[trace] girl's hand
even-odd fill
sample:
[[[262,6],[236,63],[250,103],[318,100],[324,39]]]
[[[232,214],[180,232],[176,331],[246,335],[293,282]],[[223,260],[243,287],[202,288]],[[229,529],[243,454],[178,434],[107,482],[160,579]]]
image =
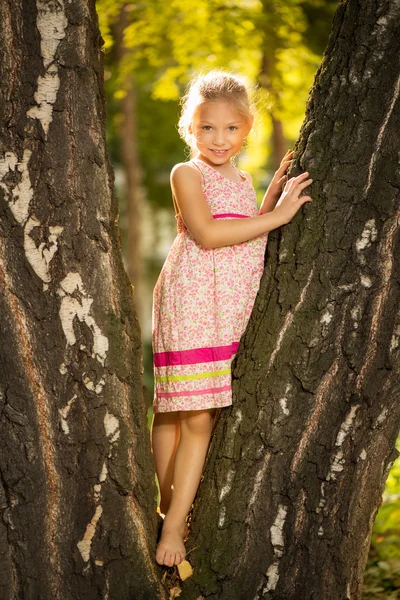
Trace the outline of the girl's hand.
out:
[[[259,212],[261,214],[268,212],[274,207],[282,192],[283,186],[286,181],[287,177],[286,173],[291,163],[294,154],[294,150],[288,150],[282,159],[279,168],[275,173],[269,185],[261,206]]]
[[[307,176],[310,174],[306,172],[294,177],[290,178],[287,182],[274,210],[279,212],[283,219],[283,223],[285,224],[289,223],[294,216],[305,202],[309,202],[313,199],[309,196],[305,196],[299,197],[300,192],[309,185],[310,185],[313,180]]]

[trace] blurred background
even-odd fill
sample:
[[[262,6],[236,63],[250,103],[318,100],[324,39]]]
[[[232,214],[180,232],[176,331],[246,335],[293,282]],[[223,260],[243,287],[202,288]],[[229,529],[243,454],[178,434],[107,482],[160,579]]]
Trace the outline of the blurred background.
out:
[[[124,265],[134,288],[134,296],[142,334],[145,385],[153,397],[153,370],[151,344],[152,291],[177,230],[169,182],[170,171],[175,164],[189,159],[188,150],[178,136],[179,101],[193,75],[219,67],[246,76],[257,91],[255,98],[258,110],[257,120],[246,146],[241,153],[237,166],[251,173],[259,203],[286,150],[293,147],[303,122],[308,94],[328,41],[337,0],[144,0],[132,3],[121,0],[97,0],[96,4],[104,47],[105,87],[107,98],[107,141],[115,174],[115,185],[119,203]],[[400,460],[393,464],[386,486],[383,503],[376,518],[365,580],[364,600],[380,599],[391,600],[400,599]]]

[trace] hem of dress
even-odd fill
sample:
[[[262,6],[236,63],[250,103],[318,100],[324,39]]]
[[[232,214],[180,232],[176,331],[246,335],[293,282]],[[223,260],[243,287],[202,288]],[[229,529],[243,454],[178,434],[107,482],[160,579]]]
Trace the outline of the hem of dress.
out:
[[[175,412],[182,411],[188,411],[203,410],[215,408],[216,409],[232,406],[232,400],[227,404],[224,403],[219,405],[215,405],[215,403],[211,404],[208,406],[203,406],[194,408],[186,407],[185,406],[181,407],[175,403],[174,405],[161,405],[163,406],[153,404],[153,413]]]

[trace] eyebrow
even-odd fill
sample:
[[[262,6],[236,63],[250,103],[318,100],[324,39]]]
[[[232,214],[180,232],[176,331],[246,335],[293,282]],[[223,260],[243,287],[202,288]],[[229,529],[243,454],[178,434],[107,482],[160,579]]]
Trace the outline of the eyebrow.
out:
[[[212,124],[212,122],[207,120],[201,120],[198,122],[203,124],[205,123],[213,125]],[[235,120],[237,121],[230,122],[228,125],[228,126],[233,125],[238,123],[242,123],[241,122],[240,120]]]

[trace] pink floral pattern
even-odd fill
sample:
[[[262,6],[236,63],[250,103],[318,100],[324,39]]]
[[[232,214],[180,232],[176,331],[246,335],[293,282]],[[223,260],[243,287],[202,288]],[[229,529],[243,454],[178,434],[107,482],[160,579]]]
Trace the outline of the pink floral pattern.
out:
[[[231,364],[241,337],[247,325],[255,300],[264,266],[264,255],[268,234],[263,234],[249,241],[234,245],[211,249],[203,248],[194,238],[179,215],[177,219],[177,235],[171,247],[154,289],[153,298],[153,310],[152,339],[154,358],[154,412],[202,409],[232,405],[231,374]],[[233,218],[224,215],[243,215],[243,218],[256,216],[258,212],[255,190],[246,177],[239,171],[244,179],[240,182],[231,181],[200,159],[191,159],[202,173],[202,189],[214,218]]]

